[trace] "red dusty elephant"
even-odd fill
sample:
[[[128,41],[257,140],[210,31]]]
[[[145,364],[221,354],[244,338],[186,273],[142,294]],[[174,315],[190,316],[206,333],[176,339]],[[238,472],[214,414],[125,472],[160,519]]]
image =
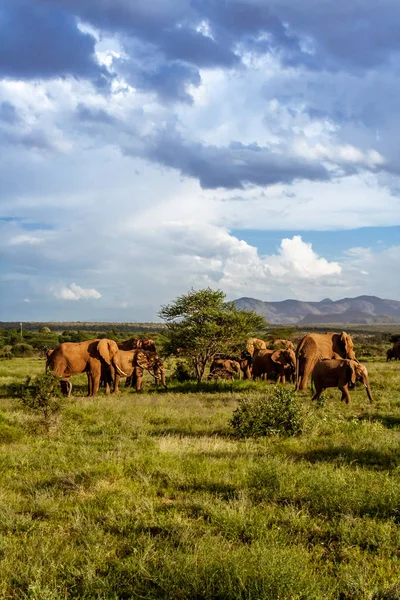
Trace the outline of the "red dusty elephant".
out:
[[[327,358],[338,358],[355,359],[355,355],[352,338],[344,331],[340,333],[330,332],[324,334],[314,333],[306,334],[299,343],[296,352],[296,390],[305,390],[307,387],[307,381],[318,361]]]
[[[53,373],[61,378],[62,388],[69,397],[72,390],[72,384],[69,377],[85,372],[88,374],[88,396],[95,396],[98,391],[102,372],[108,367],[112,367],[123,376],[127,376],[120,366],[120,352],[116,342],[112,340],[104,338],[75,343],[73,342],[66,342],[55,348],[47,360],[46,365]]]
[[[265,374],[268,378],[268,374],[277,373],[277,383],[286,383],[286,376],[289,376],[295,372],[296,359],[295,354],[292,350],[281,349],[283,350],[260,350],[255,353],[252,363],[252,375],[254,380]]]
[[[329,387],[338,387],[342,394],[342,400],[349,404],[350,400],[349,389],[353,388],[357,380],[362,382],[365,387],[370,402],[373,402],[369,381],[367,368],[357,361],[345,359],[323,359],[316,364],[312,373],[312,379],[315,389],[315,393],[312,400],[318,400],[325,389]]]

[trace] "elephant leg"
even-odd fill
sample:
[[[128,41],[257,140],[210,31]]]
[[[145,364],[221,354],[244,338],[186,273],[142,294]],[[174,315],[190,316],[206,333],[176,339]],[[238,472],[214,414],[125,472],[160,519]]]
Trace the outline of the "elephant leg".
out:
[[[320,397],[323,392],[324,392],[326,388],[322,388],[318,389],[316,387],[316,390],[312,398],[312,401],[316,401],[319,400]]]
[[[89,371],[87,371],[88,393],[87,394],[87,395],[89,398],[92,394],[93,384],[91,372]]]
[[[342,386],[339,386],[339,388],[342,393],[341,400],[348,404],[350,403],[350,397],[347,383],[346,385]]]
[[[120,393],[119,386],[120,379],[120,375],[116,372],[115,374],[114,381],[114,393]]]

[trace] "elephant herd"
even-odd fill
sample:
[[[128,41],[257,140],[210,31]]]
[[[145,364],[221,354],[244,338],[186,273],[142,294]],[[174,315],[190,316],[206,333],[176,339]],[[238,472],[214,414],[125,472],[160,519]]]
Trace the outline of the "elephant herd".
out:
[[[305,335],[300,341],[295,351],[292,341],[277,339],[269,343],[257,338],[251,338],[247,341],[246,350],[238,360],[219,358],[212,363],[209,378],[222,377],[232,379],[236,373],[240,377],[258,379],[274,375],[277,383],[294,382],[296,390],[306,390],[308,381],[311,376],[315,389],[314,400],[318,400],[323,391],[329,387],[338,387],[342,393],[342,398],[347,404],[350,400],[349,389],[354,388],[356,381],[361,381],[365,387],[368,398],[372,403],[372,395],[366,367],[356,359],[353,343],[351,336],[345,332],[338,333],[330,332],[324,334],[312,333]]]
[[[60,377],[61,387],[65,395],[70,396],[72,389],[71,376],[86,372],[88,380],[88,396],[95,396],[102,382],[105,386],[107,394],[112,386],[115,393],[119,392],[119,382],[121,377],[127,377],[127,385],[134,385],[137,391],[141,390],[144,370],[148,371],[154,378],[156,383],[160,382],[166,387],[165,371],[162,361],[156,351],[154,341],[150,339],[133,339],[118,343],[112,340],[104,338],[80,342],[65,342],[47,353],[46,369]]]
[[[316,401],[327,387],[338,387],[342,393],[342,400],[348,403],[350,399],[349,390],[353,388],[358,379],[365,386],[368,397],[372,403],[372,397],[367,370],[356,358],[352,339],[350,335],[344,332],[310,333],[302,338],[295,349],[291,340],[276,339],[269,343],[257,338],[249,338],[240,357],[216,357],[210,367],[209,379],[264,379],[273,378],[278,383],[292,382],[297,390],[306,390],[309,377],[316,388],[313,398]],[[105,386],[107,394],[112,388],[115,393],[119,392],[120,377],[127,377],[127,385],[135,386],[136,391],[141,391],[144,371],[150,373],[156,384],[161,383],[166,388],[165,368],[158,354],[153,340],[133,338],[124,342],[117,342],[104,338],[75,343],[71,342],[63,343],[47,354],[46,368],[59,377],[63,391],[68,397],[72,391],[71,377],[86,372],[88,381],[88,396],[95,396],[101,384]],[[387,354],[387,360],[400,358],[400,340]]]

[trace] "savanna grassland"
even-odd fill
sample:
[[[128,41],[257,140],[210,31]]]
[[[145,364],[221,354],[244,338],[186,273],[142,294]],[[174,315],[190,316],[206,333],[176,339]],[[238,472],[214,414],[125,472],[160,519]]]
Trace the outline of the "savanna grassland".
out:
[[[0,506],[0,597],[48,600],[67,598],[91,599],[146,598],[201,599],[356,599],[393,600],[400,597],[400,362],[385,363],[383,356],[367,359],[375,404],[370,406],[363,387],[356,386],[349,407],[341,403],[339,390],[328,391],[321,407],[310,404],[311,392],[299,394],[306,413],[306,428],[298,437],[235,438],[230,422],[239,397],[262,395],[273,383],[236,381],[205,385],[200,393],[188,385],[170,384],[168,392],[158,392],[147,383],[144,394],[128,391],[116,396],[85,397],[85,376],[74,377],[74,394],[48,424],[44,424],[42,417],[23,408],[16,398],[7,397],[8,384],[44,370],[44,359],[20,358],[0,361],[0,459],[1,471]]]

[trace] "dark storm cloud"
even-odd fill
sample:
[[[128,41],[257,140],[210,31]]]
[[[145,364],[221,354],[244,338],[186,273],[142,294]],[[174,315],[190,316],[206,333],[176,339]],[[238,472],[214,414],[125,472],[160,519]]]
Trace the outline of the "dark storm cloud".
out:
[[[0,10],[0,76],[7,78],[23,79],[50,78],[71,75],[90,79],[99,85],[105,85],[108,74],[106,69],[97,63],[94,53],[95,40],[92,36],[79,30],[74,16],[63,11],[58,6],[49,6],[34,0],[3,0]]]
[[[187,92],[186,85],[192,85],[198,87],[201,82],[200,74],[197,68],[187,63],[178,61],[168,62],[162,62],[158,64],[141,64],[136,61],[124,60],[117,61],[119,71],[128,82],[136,88],[142,91],[149,92],[154,91],[162,101],[179,101],[188,103],[192,103],[192,96]]]
[[[321,180],[328,180],[331,176],[322,164],[308,161],[299,157],[275,153],[265,147],[261,147],[256,144],[246,145],[234,143],[227,147],[220,147],[184,141],[177,133],[166,131],[150,139],[144,140],[144,145],[138,150],[138,146],[132,147],[126,146],[122,149],[126,154],[145,156],[150,160],[165,166],[177,169],[184,175],[198,179],[202,188],[223,188],[228,189],[243,188],[249,184],[264,186],[279,183],[291,183],[298,179]]]
[[[389,61],[391,56],[399,51],[400,31],[398,25],[400,17],[400,5],[397,0],[364,0],[358,3],[344,2],[322,2],[318,0],[269,0],[218,0],[136,0],[40,0],[73,11],[85,20],[102,29],[133,36],[154,44],[172,59],[186,60],[198,66],[228,66],[237,63],[236,48],[238,43],[255,52],[279,52],[284,62],[291,65],[301,64],[312,69],[349,70],[368,69]],[[212,34],[212,39],[195,30],[202,21],[207,23]]]

